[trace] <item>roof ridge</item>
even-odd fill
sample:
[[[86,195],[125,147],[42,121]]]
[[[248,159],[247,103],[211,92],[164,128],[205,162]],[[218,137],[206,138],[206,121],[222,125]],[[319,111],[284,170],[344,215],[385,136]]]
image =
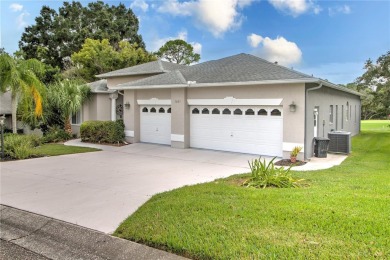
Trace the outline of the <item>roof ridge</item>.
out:
[[[181,72],[180,70],[176,70],[174,71],[180,80],[182,80],[182,82],[183,84],[187,84],[187,82],[185,78]]]

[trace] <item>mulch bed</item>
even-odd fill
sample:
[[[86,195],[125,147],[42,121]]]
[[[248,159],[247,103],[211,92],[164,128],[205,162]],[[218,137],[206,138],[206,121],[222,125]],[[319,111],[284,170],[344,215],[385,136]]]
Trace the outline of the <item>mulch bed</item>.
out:
[[[294,163],[291,162],[290,159],[282,159],[284,160],[280,160],[276,162],[275,161],[275,165],[280,166],[301,166],[306,164],[306,162],[298,160]]]

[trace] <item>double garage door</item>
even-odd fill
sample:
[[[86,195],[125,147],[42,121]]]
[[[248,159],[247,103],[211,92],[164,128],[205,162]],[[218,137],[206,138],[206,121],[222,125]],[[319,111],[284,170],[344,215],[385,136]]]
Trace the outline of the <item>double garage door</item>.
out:
[[[282,107],[262,107],[258,106],[246,107],[242,106],[238,107],[228,107],[192,106],[190,110],[190,143],[191,147],[245,153],[274,156],[282,156],[282,132],[283,126],[282,111]]]
[[[216,106],[191,106],[190,111],[190,147],[217,150],[273,156],[282,156],[282,132],[283,128],[282,107],[277,106],[273,107],[249,106],[230,107]],[[171,145],[171,110],[170,106],[143,106],[140,111],[141,131],[141,142],[164,144]]]

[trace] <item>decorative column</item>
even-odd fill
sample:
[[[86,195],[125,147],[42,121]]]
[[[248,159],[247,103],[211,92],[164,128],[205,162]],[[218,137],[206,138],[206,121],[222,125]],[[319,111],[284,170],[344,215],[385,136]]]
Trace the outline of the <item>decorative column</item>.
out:
[[[109,96],[111,100],[111,120],[114,121],[116,120],[116,100],[118,97],[118,93],[116,92],[112,93],[110,93]]]

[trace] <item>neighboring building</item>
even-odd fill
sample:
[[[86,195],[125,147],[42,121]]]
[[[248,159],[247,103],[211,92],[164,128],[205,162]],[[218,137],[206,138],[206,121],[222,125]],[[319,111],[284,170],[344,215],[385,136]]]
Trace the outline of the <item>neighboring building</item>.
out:
[[[233,56],[189,66],[184,66],[161,61],[157,61],[99,75],[97,77],[108,79],[92,83],[90,87],[99,86],[92,90],[96,94],[96,100],[85,105],[81,115],[81,119],[92,119],[107,120],[121,117],[114,114],[118,104],[122,106],[123,118],[126,130],[126,139],[132,143],[143,142],[163,144],[178,148],[192,147],[288,158],[293,146],[304,146],[300,159],[313,157],[313,137],[327,137],[327,133],[332,130],[345,130],[357,135],[360,130],[360,95],[356,92],[320,79],[284,67],[247,54],[239,54]],[[115,101],[118,95],[119,102]]]

